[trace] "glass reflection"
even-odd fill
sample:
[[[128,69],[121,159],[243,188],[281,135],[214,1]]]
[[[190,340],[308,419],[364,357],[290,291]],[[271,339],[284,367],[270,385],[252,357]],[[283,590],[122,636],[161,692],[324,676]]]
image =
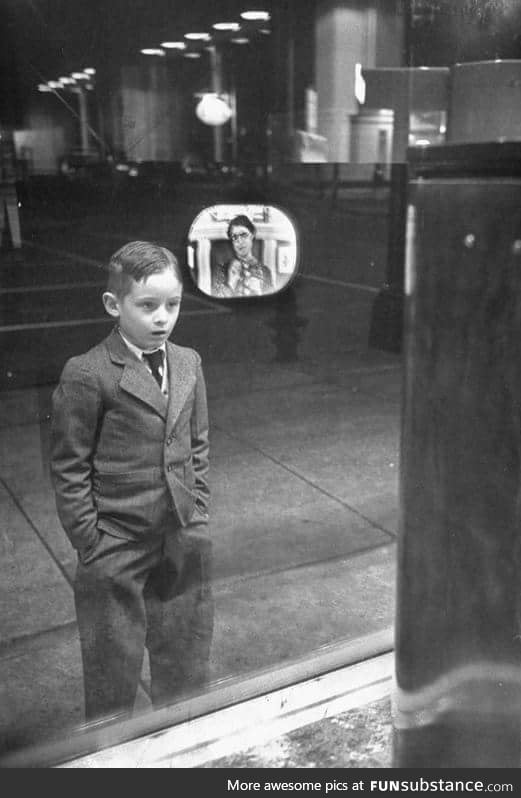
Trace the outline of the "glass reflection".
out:
[[[142,22],[123,0],[113,0],[110,23],[99,38],[99,5],[72,2],[38,16],[10,3],[10,22],[0,34],[17,68],[38,40],[42,51],[55,52],[54,32],[66,30],[72,53],[79,52],[87,34],[101,43],[98,59],[92,54],[98,80],[71,94],[61,88],[19,96],[25,115],[13,124],[21,179],[17,181],[23,246],[1,253],[3,314],[0,412],[0,510],[4,513],[0,589],[2,605],[0,756],[48,740],[84,742],[83,663],[73,590],[78,557],[60,528],[49,478],[51,396],[65,363],[108,335],[112,322],[99,302],[106,280],[100,269],[116,247],[137,238],[160,242],[180,256],[188,244],[188,273],[176,343],[194,347],[203,357],[211,419],[211,543],[191,530],[180,579],[172,551],[145,589],[160,599],[148,608],[157,626],[176,606],[185,622],[174,633],[182,679],[155,692],[153,670],[162,664],[159,650],[133,664],[140,683],[133,711],[153,727],[159,713],[149,710],[173,699],[171,722],[179,721],[179,708],[211,693],[215,685],[264,670],[271,681],[283,665],[389,626],[392,618],[399,370],[396,358],[352,354],[363,348],[373,296],[384,277],[386,239],[385,186],[378,197],[368,184],[370,215],[360,224],[360,198],[348,198],[361,175],[372,175],[372,165],[349,163],[350,68],[342,55],[357,50],[359,26],[341,26],[347,38],[332,49],[327,36],[318,43],[315,63],[309,56],[319,21],[302,27],[295,4],[277,4],[272,37],[260,33],[246,49],[220,42],[222,59],[199,58],[199,65],[172,53],[158,59],[127,50]],[[206,80],[209,65],[233,103],[234,117],[222,128],[205,128],[194,119],[192,98]],[[288,105],[282,96],[288,64],[285,30],[293,30],[295,113],[286,119],[280,144],[268,120]],[[72,61],[66,67],[41,57],[34,66],[47,80],[86,65]],[[159,44],[165,34],[160,14],[151,14],[151,44]],[[109,558],[109,547],[126,544],[104,537],[96,556]],[[129,449],[140,450],[138,423],[129,430]],[[293,281],[301,251],[306,253],[306,275]],[[108,674],[95,662],[93,681],[100,685]],[[189,30],[182,3],[179,8],[180,31]],[[99,622],[113,642],[107,614]],[[289,206],[296,225],[276,204]],[[338,65],[331,82],[331,57]],[[89,611],[99,596],[88,596]],[[89,715],[104,715],[98,706]]]
[[[258,205],[221,205],[207,208],[198,215],[191,226],[188,237],[188,263],[191,275],[198,288],[204,293],[222,299],[254,297],[276,293],[286,286],[296,272],[297,264],[296,230],[286,213],[272,206]]]
[[[291,209],[304,236],[293,251],[305,247],[313,266],[268,300],[221,302],[205,297],[190,278],[185,279],[181,312],[172,341],[195,348],[203,359],[210,419],[210,547],[205,539],[187,558],[184,589],[175,591],[175,551],[165,571],[153,576],[167,600],[154,603],[158,614],[176,606],[187,625],[176,627],[184,681],[165,687],[173,706],[153,712],[164,700],[154,692],[151,672],[157,660],[145,653],[131,725],[138,719],[152,727],[158,715],[171,710],[171,723],[178,722],[180,712],[226,683],[234,685],[254,674],[278,669],[340,643],[376,633],[391,624],[393,614],[396,459],[400,383],[399,359],[394,355],[358,353],[363,324],[353,318],[367,319],[384,268],[387,215],[375,208],[361,225],[357,198],[339,195],[334,213],[314,194],[302,209],[294,202]],[[9,693],[0,727],[5,744],[0,756],[48,740],[84,742],[83,731],[110,734],[114,723],[85,726],[82,657],[73,594],[77,557],[59,526],[49,477],[51,396],[65,362],[109,334],[114,320],[104,311],[101,299],[107,280],[99,268],[113,248],[113,229],[123,229],[126,207],[89,204],[89,194],[83,189],[64,227],[42,223],[29,246],[6,252],[3,259],[7,316],[4,331],[0,432],[2,507],[5,516],[2,567],[3,638],[0,677]],[[163,208],[144,191],[135,201],[147,239],[159,228],[172,236],[164,242],[183,254],[183,235],[202,208],[208,186],[196,190],[186,179],[176,201]],[[210,207],[225,217],[217,222],[225,245],[233,251],[226,232],[232,219],[245,212],[261,238],[265,205],[229,203]],[[379,269],[364,292],[356,262],[338,258],[348,246],[372,259]],[[48,195],[23,216],[24,229],[42,219]],[[211,241],[206,229],[215,222],[207,211],[199,228],[203,249]],[[141,449],[137,425],[131,429],[130,449]],[[63,187],[52,196],[64,204],[67,196]],[[107,556],[108,536],[97,551]],[[242,227],[230,231],[241,242]],[[273,224],[280,218],[268,205]],[[168,601],[169,585],[176,595]]]

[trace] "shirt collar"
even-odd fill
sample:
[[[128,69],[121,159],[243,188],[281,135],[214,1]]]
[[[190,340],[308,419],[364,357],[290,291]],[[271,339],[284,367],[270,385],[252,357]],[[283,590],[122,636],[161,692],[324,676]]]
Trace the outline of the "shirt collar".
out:
[[[129,341],[119,328],[118,329],[119,334],[128,348],[139,360],[143,360],[143,355],[146,351],[147,354],[151,352],[141,349],[134,344]],[[165,342],[155,350],[151,351],[163,351],[166,355],[166,344]]]

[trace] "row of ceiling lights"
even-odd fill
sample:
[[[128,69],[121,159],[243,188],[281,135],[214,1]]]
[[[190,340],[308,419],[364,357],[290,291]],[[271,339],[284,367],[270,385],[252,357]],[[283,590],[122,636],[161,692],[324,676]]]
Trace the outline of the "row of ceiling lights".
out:
[[[271,32],[267,26],[270,20],[269,12],[259,10],[243,11],[240,15],[242,22],[218,22],[212,25],[213,34],[206,32],[191,32],[184,34],[185,41],[163,41],[160,48],[143,48],[140,53],[147,55],[164,56],[168,50],[181,53],[188,58],[197,58],[201,56],[200,49],[207,47],[214,41],[225,40],[238,44],[247,44],[250,40],[247,34],[258,33],[267,35]],[[94,88],[93,82],[96,70],[90,67],[78,72],[73,72],[69,75],[37,85],[39,92],[55,92],[61,90],[77,91],[83,89],[90,90]]]
[[[96,72],[94,68],[89,67],[79,72],[72,72],[70,75],[61,77],[56,80],[52,80],[38,85],[38,91],[43,92],[54,92],[58,90],[64,90],[77,91],[83,89],[92,90],[94,87],[93,83]]]
[[[201,54],[200,50],[218,41],[229,41],[236,44],[247,44],[250,40],[248,34],[269,34],[270,30],[267,26],[270,20],[269,12],[256,10],[242,12],[240,15],[242,22],[218,22],[212,25],[213,33],[205,32],[191,32],[184,34],[183,40],[177,41],[163,41],[160,47],[141,48],[141,54],[155,56],[165,56],[168,51],[179,52],[186,58],[199,58]]]

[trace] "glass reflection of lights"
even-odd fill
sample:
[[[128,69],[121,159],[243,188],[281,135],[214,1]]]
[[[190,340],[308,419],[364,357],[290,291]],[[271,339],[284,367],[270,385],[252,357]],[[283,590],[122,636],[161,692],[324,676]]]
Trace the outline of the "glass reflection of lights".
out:
[[[161,47],[167,49],[182,50],[186,50],[186,43],[179,41],[165,41],[161,43]]]
[[[205,32],[191,32],[184,34],[184,38],[193,41],[207,41],[211,38],[209,33]]]
[[[73,72],[69,75],[63,75],[56,79],[50,80],[45,83],[41,83],[37,85],[38,92],[49,92],[61,90],[76,92],[82,89],[87,89],[89,90],[93,88],[92,82],[96,73],[96,69],[89,67],[79,71]]]
[[[252,22],[265,22],[270,20],[270,16],[269,12],[257,10],[252,10],[250,11],[246,11],[241,13],[240,15],[244,20]]]
[[[226,100],[214,93],[209,92],[203,96],[196,108],[196,116],[204,123],[212,126],[216,126],[224,124],[231,118],[233,112]]]
[[[357,100],[361,105],[365,104],[366,94],[366,84],[365,80],[363,76],[362,67],[362,63],[355,63],[355,82],[354,86],[355,90],[355,96]]]
[[[240,29],[240,24],[236,22],[222,22],[220,23],[216,23],[211,26],[218,31],[228,31],[235,32]]]

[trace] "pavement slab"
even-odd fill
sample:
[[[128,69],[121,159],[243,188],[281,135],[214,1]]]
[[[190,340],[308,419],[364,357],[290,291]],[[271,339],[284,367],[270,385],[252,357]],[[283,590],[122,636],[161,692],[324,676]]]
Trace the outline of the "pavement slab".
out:
[[[0,534],[0,602],[2,609],[0,616],[0,637],[3,649],[8,647],[10,641],[68,623],[75,618],[72,592],[61,571],[38,537],[35,530],[6,489],[0,485],[0,513],[3,522]]]
[[[211,657],[213,679],[242,674],[282,664],[317,650],[323,646],[341,641],[350,641],[390,627],[394,621],[395,545],[391,544],[347,558],[311,564],[298,568],[282,570],[252,578],[229,580],[216,585],[216,623]]]

